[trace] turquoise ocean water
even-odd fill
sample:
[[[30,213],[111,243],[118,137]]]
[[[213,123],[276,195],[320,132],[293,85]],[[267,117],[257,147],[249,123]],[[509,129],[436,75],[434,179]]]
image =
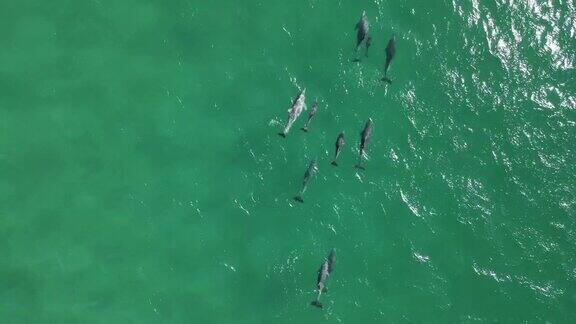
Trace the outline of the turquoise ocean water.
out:
[[[576,323],[576,88],[574,66],[576,59],[576,3],[572,0],[490,0],[338,1],[333,0],[255,1],[144,0],[34,1],[2,0],[0,12],[0,323]],[[285,140],[277,135],[286,121],[286,111],[299,88],[307,88],[308,107],[318,97],[320,109],[307,134],[299,130],[307,117],[305,111]],[[332,247],[337,249],[337,262],[320,310],[308,305],[315,296],[316,271]],[[354,26],[365,9],[374,39],[368,58],[354,64]],[[366,172],[355,170],[360,129],[369,116],[375,121]],[[304,205],[293,201],[310,159],[317,159],[319,170],[306,192]],[[390,69],[391,85],[381,83],[385,44],[394,33],[398,49]],[[345,131],[347,140],[337,169],[329,164],[338,132]]]

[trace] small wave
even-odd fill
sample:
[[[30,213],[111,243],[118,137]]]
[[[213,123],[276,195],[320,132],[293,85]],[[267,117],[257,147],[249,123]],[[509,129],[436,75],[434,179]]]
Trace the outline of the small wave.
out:
[[[507,282],[512,281],[512,278],[508,275],[498,275],[495,271],[488,269],[484,269],[479,266],[475,263],[473,263],[473,268],[476,274],[483,276],[489,277],[496,281],[497,282]]]
[[[413,255],[416,259],[417,260],[422,263],[426,263],[431,259],[427,256],[423,255],[416,252],[413,252]]]
[[[420,217],[421,217],[419,210],[417,206],[414,206],[414,204],[410,202],[408,198],[400,188],[400,193],[402,201],[403,201],[415,216]]]

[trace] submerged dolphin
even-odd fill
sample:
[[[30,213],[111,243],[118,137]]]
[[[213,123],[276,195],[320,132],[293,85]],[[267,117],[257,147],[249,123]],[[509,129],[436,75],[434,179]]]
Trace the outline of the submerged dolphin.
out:
[[[293,124],[300,115],[305,108],[306,107],[305,102],[305,93],[306,89],[303,89],[297,97],[295,98],[291,107],[288,111],[288,120],[283,132],[279,133],[280,136],[285,137],[288,133]]]
[[[312,160],[309,165],[308,168],[305,173],[304,177],[302,190],[300,192],[294,199],[299,202],[303,203],[304,202],[303,197],[303,195],[307,188],[308,183],[310,180],[315,174],[317,170],[317,165],[315,160]]]
[[[368,36],[366,40],[366,44],[365,45],[366,49],[365,54],[367,58],[368,56],[368,51],[372,43],[372,37],[370,36]]]
[[[365,126],[361,133],[360,149],[359,154],[359,161],[357,165],[355,165],[355,167],[361,169],[365,169],[363,165],[362,164],[362,160],[367,156],[366,152],[367,146],[371,137],[373,123],[371,118],[369,118],[365,125]]]
[[[336,161],[341,152],[342,147],[345,143],[344,132],[341,132],[338,136],[335,145],[336,149],[335,150],[335,156],[331,164],[335,166],[339,166],[338,165]]]
[[[390,65],[395,55],[395,49],[396,45],[395,36],[392,36],[392,37],[389,41],[386,48],[386,60],[384,70],[384,76],[381,80],[390,84],[392,83],[391,78],[390,80],[387,76],[387,72]]]
[[[308,127],[311,121],[315,116],[317,112],[317,100],[315,100],[309,113],[308,118],[306,123],[301,129],[301,130],[306,132],[308,131]]]
[[[327,291],[326,284],[327,281],[334,268],[335,263],[336,259],[336,252],[334,248],[333,248],[328,256],[322,264],[318,271],[317,282],[317,288],[318,294],[315,300],[311,302],[311,305],[315,306],[319,308],[324,308],[320,301],[320,297],[323,292]]]

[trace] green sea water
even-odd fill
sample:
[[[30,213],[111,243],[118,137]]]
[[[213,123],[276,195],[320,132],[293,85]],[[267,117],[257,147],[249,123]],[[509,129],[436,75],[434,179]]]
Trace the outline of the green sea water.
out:
[[[576,58],[576,3],[572,0],[488,0],[338,1],[334,0],[252,1],[147,0],[33,1],[1,0],[0,7],[0,323],[576,323],[576,87],[574,69]],[[316,97],[320,106],[307,134],[299,130],[307,118],[305,111],[285,140],[278,136],[286,120],[286,111],[300,88],[306,88],[308,107]],[[323,311],[308,305],[315,297],[316,271],[332,247],[337,250],[337,263],[322,297]],[[370,19],[373,42],[368,58],[354,64],[355,25],[364,9]],[[370,116],[375,123],[365,172],[353,169],[358,153],[359,131]],[[381,82],[387,40],[394,34],[397,41],[396,56],[390,68],[391,86]],[[300,204],[293,200],[311,159],[317,159],[319,169]],[[343,130],[347,138],[338,168],[330,165],[337,134]]]

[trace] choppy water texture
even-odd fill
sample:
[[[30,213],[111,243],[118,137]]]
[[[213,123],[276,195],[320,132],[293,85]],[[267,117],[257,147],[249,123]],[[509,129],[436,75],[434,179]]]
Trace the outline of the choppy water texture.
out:
[[[0,2],[0,316],[3,323],[367,323],[576,322],[576,175],[575,164],[576,91],[574,67],[576,60],[576,3],[572,0],[482,1],[478,0],[350,1],[317,0],[299,1],[146,1],[5,1]],[[301,86],[307,88],[308,104],[317,96],[320,110],[307,135],[299,130],[305,120],[305,111],[285,140],[279,137],[292,98]],[[333,246],[339,253],[322,311],[311,307],[317,268]],[[374,39],[369,58],[353,64],[354,25],[366,9]],[[360,129],[369,116],[375,121],[366,172],[354,170]],[[389,87],[380,81],[386,43],[393,33],[397,39],[397,55],[388,74],[395,81]],[[319,171],[306,192],[304,205],[293,202],[310,159],[318,158]],[[347,141],[338,169],[329,165],[338,132],[345,130]]]

